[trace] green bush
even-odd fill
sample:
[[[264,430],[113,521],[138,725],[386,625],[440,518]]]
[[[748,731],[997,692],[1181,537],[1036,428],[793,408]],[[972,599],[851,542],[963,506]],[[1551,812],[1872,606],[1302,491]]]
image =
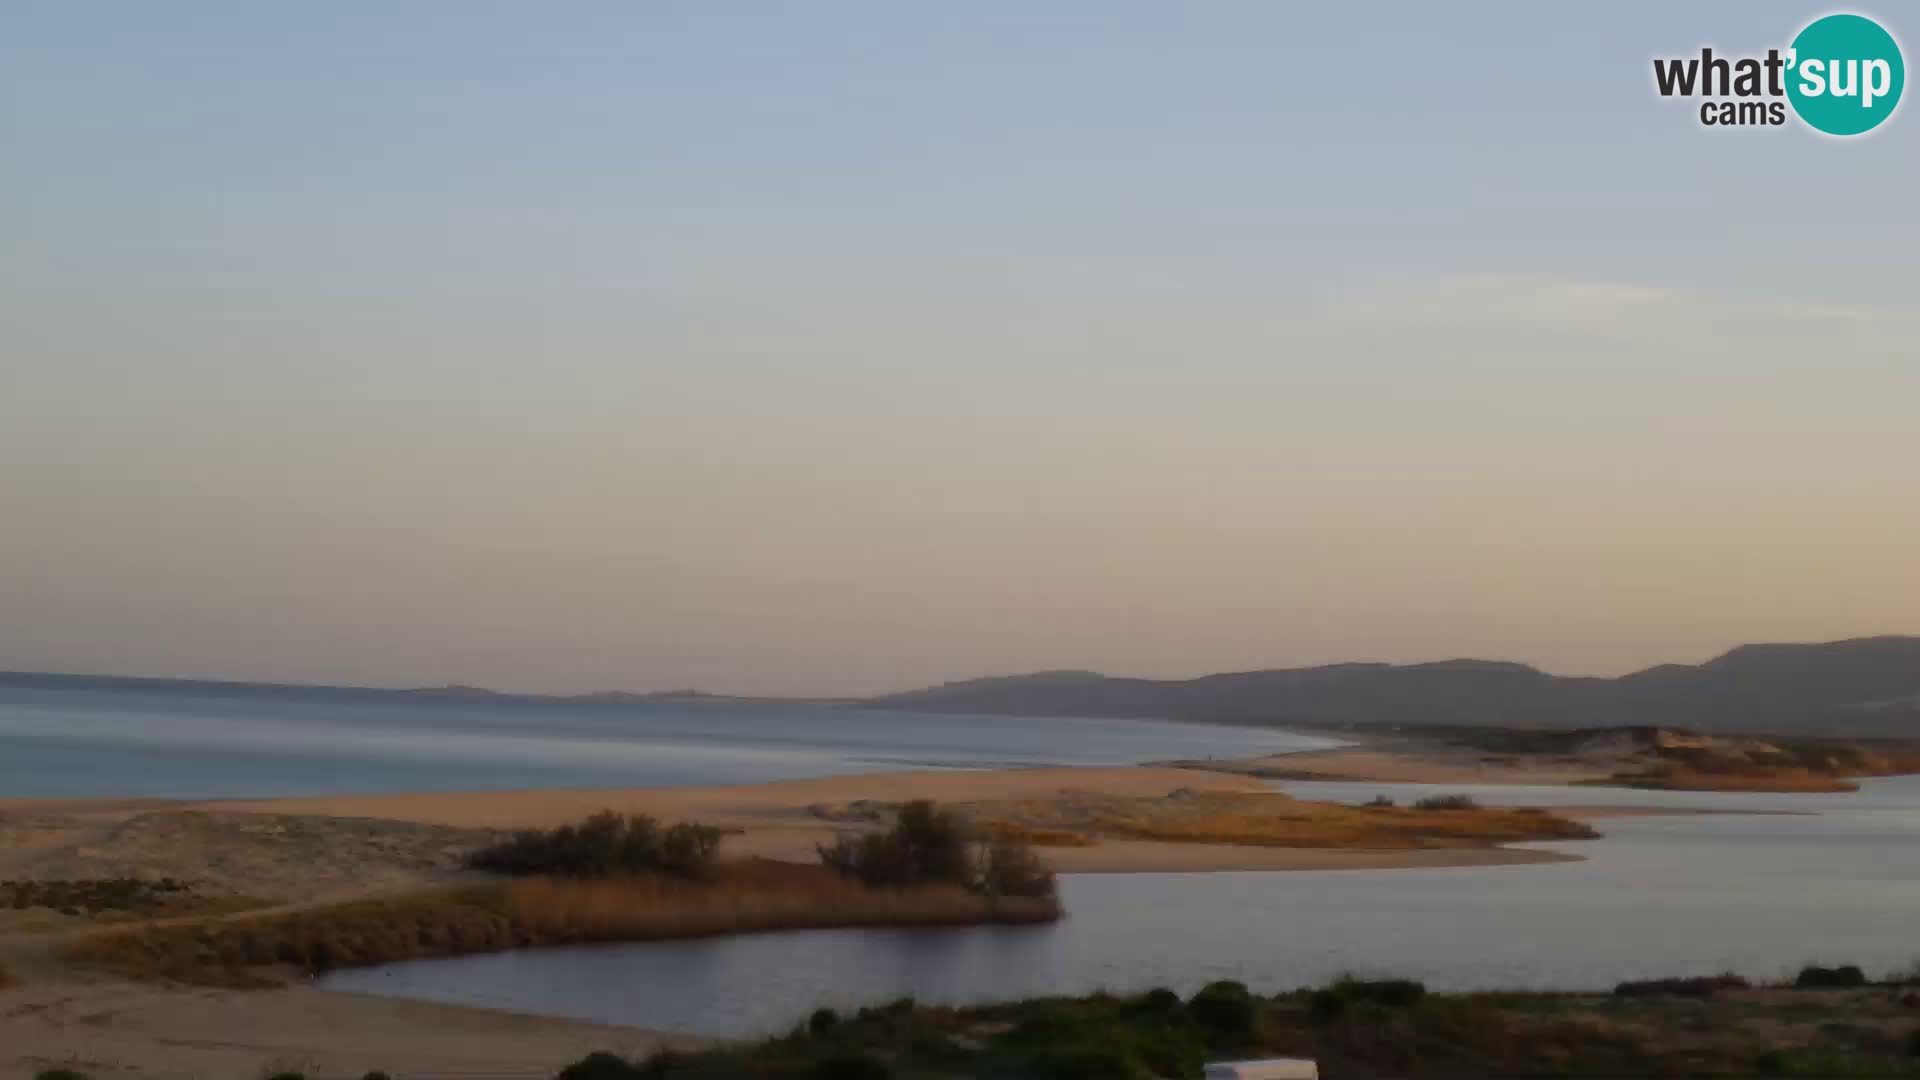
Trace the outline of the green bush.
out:
[[[1026,846],[1012,843],[980,844],[959,814],[937,807],[930,800],[914,800],[903,805],[892,828],[885,832],[840,836],[835,843],[817,848],[822,865],[873,888],[901,888],[930,884],[952,884],[988,896],[1049,897],[1055,894],[1055,880]]]
[[[1149,991],[1139,999],[1139,1005],[1145,1011],[1162,1014],[1172,1014],[1180,1011],[1184,1003],[1177,993],[1170,989],[1162,987]]]
[[[1187,1003],[1187,1013],[1196,1024],[1221,1040],[1242,1040],[1252,1036],[1256,1011],[1254,999],[1245,985],[1232,981],[1218,981],[1201,988]]]
[[[554,1080],[642,1080],[650,1075],[642,1066],[638,1066],[619,1056],[605,1052],[595,1052],[582,1059],[567,1066],[559,1072]],[[660,1075],[657,1071],[651,1075]]]
[[[1794,982],[1796,988],[1851,988],[1868,985],[1868,980],[1861,968],[1855,965],[1843,965],[1838,967],[1806,966],[1797,976]]]
[[[1154,1080],[1153,1070],[1136,1055],[1121,1047],[1084,1045],[1045,1049],[1031,1057],[1027,1074],[1037,1080]]]
[[[1349,1001],[1365,1001],[1387,1008],[1412,1008],[1424,998],[1426,991],[1424,984],[1416,980],[1396,979],[1363,980],[1349,978],[1336,981],[1331,989]]]
[[[715,861],[723,834],[717,827],[686,823],[663,827],[649,815],[624,816],[605,810],[576,825],[565,825],[549,831],[529,830],[520,832],[508,840],[471,853],[466,862],[470,868],[514,876],[605,877],[659,871],[686,877],[700,877]]]
[[[1030,848],[1023,844],[1002,841],[985,845],[977,878],[977,890],[989,896],[1042,897],[1055,895],[1056,887],[1053,873],[1046,869]]]
[[[1716,976],[1702,976],[1626,981],[1618,984],[1612,992],[1617,996],[1626,997],[1664,995],[1706,997],[1723,990],[1749,989],[1748,979],[1729,973]]]
[[[812,1073],[814,1080],[892,1080],[893,1070],[889,1065],[875,1057],[862,1053],[840,1053],[825,1058],[818,1062]]]
[[[1330,1023],[1344,1017],[1348,1000],[1335,990],[1323,988],[1312,991],[1308,998],[1308,1013],[1310,1021],[1316,1024]]]

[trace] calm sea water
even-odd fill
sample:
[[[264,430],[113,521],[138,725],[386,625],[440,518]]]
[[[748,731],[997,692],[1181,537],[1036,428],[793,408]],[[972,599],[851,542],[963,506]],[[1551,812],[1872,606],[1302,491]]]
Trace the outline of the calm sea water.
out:
[[[978,768],[1043,764],[1108,765],[1174,758],[1245,755],[1333,745],[1329,740],[1266,730],[1157,722],[936,715],[799,706],[668,705],[592,706],[473,700],[396,700],[390,695],[298,691],[188,694],[32,688],[0,685],[0,797],[133,796],[200,798],[383,792],[729,784],[915,768]]]
[[[1234,978],[1269,991],[1316,983],[1346,972],[1409,975],[1445,988],[1605,988],[1622,979],[1731,970],[1758,977],[1776,977],[1809,962],[1858,962],[1872,971],[1908,968],[1920,954],[1920,776],[1870,782],[1853,796],[1682,795],[1667,802],[1792,811],[1778,814],[1703,814],[1605,819],[1602,840],[1541,846],[1586,855],[1586,862],[1479,868],[1269,873],[1082,875],[1062,879],[1068,918],[1054,927],[917,931],[821,931],[667,943],[518,952],[397,965],[330,976],[326,986],[725,1036],[764,1034],[786,1028],[817,1006],[849,1007],[910,994],[924,1001],[963,1003],[1045,994],[1172,987],[1185,992],[1213,979]],[[1517,803],[1654,801],[1652,793],[1543,789],[1483,789],[1487,797]],[[1282,785],[1310,797],[1416,797],[1436,790],[1412,785]]]

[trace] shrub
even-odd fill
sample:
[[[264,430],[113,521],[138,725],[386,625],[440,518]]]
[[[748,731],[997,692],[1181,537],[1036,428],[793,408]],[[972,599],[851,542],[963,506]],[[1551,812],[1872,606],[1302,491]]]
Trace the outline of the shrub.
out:
[[[605,1052],[596,1052],[563,1068],[554,1080],[640,1080],[647,1075],[643,1068],[613,1054]]]
[[[1046,1049],[1035,1054],[1030,1061],[1028,1074],[1038,1080],[1153,1080],[1153,1071],[1134,1054],[1117,1046],[1103,1045],[1099,1046],[1075,1046]]]
[[[1338,1020],[1346,1014],[1347,1000],[1335,990],[1322,988],[1312,991],[1308,998],[1308,1013],[1310,1021],[1315,1024],[1325,1024]]]
[[[1178,993],[1170,988],[1162,986],[1145,992],[1139,996],[1139,1004],[1150,1011],[1163,1012],[1176,1012],[1184,1007],[1184,1002]]]
[[[1397,805],[1395,800],[1383,794],[1375,797],[1363,805],[1369,808],[1392,808]]]
[[[1053,895],[1056,889],[1055,878],[1028,846],[1003,841],[984,845],[978,876],[979,891],[991,896],[1043,897]]]
[[[1337,981],[1331,989],[1349,1001],[1366,1001],[1388,1008],[1410,1008],[1418,1004],[1427,993],[1423,982],[1407,979],[1389,979],[1365,980],[1348,978]]]
[[[506,841],[473,852],[466,861],[470,868],[515,876],[552,876],[590,878],[657,872],[695,878],[704,874],[715,860],[723,834],[718,828],[684,822],[663,828],[654,818],[644,815],[624,816],[605,810],[576,825],[565,825],[549,831],[526,830]]]
[[[36,1073],[33,1080],[91,1080],[87,1075],[76,1071],[64,1068],[54,1068]]]
[[[1844,965],[1834,968],[1811,966],[1803,968],[1794,981],[1795,988],[1849,988],[1867,985],[1868,981],[1862,969],[1855,965]]]
[[[822,865],[873,888],[902,888],[931,884],[954,884],[988,896],[1052,897],[1056,881],[1025,845],[1005,842],[980,844],[959,814],[935,806],[930,800],[914,800],[903,805],[894,826],[886,832],[840,836],[833,845],[817,848]]]
[[[1232,981],[1218,981],[1207,985],[1193,995],[1187,1004],[1188,1014],[1198,1025],[1222,1039],[1231,1040],[1243,1039],[1252,1036],[1256,1010],[1253,998],[1245,985]]]
[[[1906,1053],[1911,1057],[1920,1058],[1920,1029],[1917,1029],[1910,1033],[1906,1041]]]
[[[1618,984],[1613,992],[1616,996],[1629,997],[1663,995],[1706,997],[1723,990],[1741,990],[1750,987],[1748,980],[1735,974],[1728,973],[1715,976],[1701,976],[1624,981]]]
[[[893,1070],[884,1062],[868,1054],[851,1052],[832,1055],[819,1061],[813,1070],[814,1080],[892,1080]]]
[[[815,1037],[822,1036],[839,1024],[839,1016],[833,1008],[818,1008],[810,1015],[807,1025],[808,1032]]]
[[[393,1080],[390,1074],[383,1071],[376,1070],[365,1073],[360,1080]]]
[[[1436,811],[1475,810],[1480,809],[1480,805],[1472,796],[1464,794],[1450,794],[1420,798],[1413,805],[1415,810]]]

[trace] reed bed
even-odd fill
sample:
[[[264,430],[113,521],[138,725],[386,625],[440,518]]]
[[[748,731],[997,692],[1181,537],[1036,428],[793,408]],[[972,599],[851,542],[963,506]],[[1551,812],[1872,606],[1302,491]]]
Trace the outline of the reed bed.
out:
[[[930,885],[897,890],[868,888],[817,866],[748,862],[720,865],[709,878],[693,880],[657,875],[587,880],[538,878],[437,889],[272,914],[105,932],[81,939],[65,949],[70,962],[137,977],[224,986],[273,986],[303,974],[400,961],[549,945],[659,940],[795,929],[940,926],[1054,921],[1061,913],[1054,898],[986,897],[956,886]]]

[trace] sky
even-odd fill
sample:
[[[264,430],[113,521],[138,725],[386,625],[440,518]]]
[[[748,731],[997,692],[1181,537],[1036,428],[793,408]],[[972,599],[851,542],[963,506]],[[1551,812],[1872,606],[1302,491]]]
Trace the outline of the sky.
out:
[[[986,674],[1069,667],[1160,677],[1350,660],[1516,659],[1572,674],[1705,659],[1737,643],[1920,631],[1920,311],[1915,310],[1920,128],[1911,103],[1870,137],[1835,141],[1797,127],[1716,131],[1652,89],[1652,57],[1766,51],[1827,8],[1790,4],[684,3],[120,4],[18,0],[0,7],[0,669],[568,691],[614,688],[854,695]],[[1890,5],[1884,23],[1920,42],[1920,17]]]

